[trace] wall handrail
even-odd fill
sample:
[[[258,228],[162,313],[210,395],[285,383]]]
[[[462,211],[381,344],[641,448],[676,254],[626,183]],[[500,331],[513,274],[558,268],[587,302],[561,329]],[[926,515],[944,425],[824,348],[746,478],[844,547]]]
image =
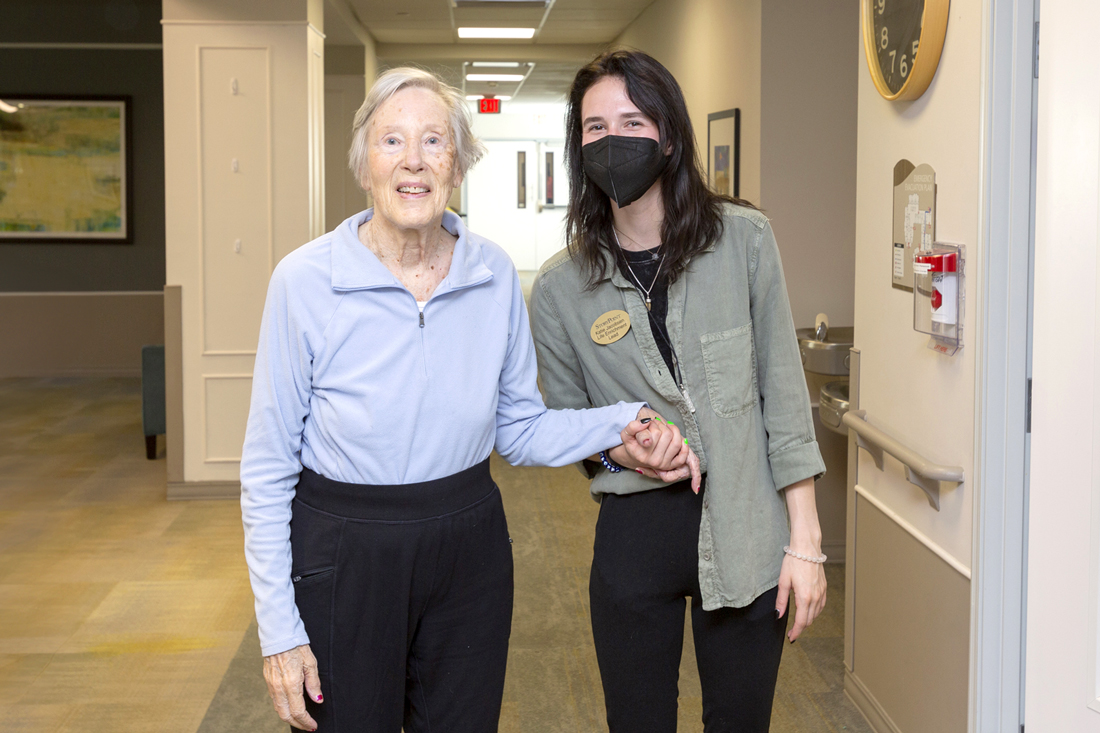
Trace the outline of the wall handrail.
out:
[[[940,506],[940,482],[949,482],[960,484],[964,482],[964,471],[962,467],[938,464],[926,458],[867,421],[865,410],[854,410],[844,414],[842,422],[855,434],[858,446],[868,451],[879,470],[884,470],[883,453],[888,453],[905,465],[907,479],[925,492],[932,507],[939,512]]]

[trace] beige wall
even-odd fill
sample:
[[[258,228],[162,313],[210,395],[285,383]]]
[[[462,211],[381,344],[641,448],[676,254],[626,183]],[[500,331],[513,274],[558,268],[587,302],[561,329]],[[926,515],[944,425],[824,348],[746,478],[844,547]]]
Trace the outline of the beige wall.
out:
[[[782,253],[794,319],[797,327],[812,326],[816,313],[827,312],[833,325],[845,326],[853,324],[855,215],[856,99],[861,47],[858,26],[858,0],[828,3],[806,0],[657,0],[616,39],[615,45],[636,48],[654,56],[672,72],[684,90],[701,155],[706,156],[707,114],[735,107],[741,108],[741,196],[763,207],[772,221]]]
[[[657,0],[638,17],[615,41],[615,45],[641,50],[653,56],[670,70],[683,89],[699,146],[706,146],[707,114],[737,107],[741,109],[741,196],[753,202],[760,200],[761,78],[761,0]],[[700,150],[705,161],[706,150]]]
[[[0,293],[0,377],[103,376],[139,376],[141,368],[141,346],[164,343],[164,324],[163,295],[159,292],[85,292],[81,293]]]
[[[323,232],[323,161],[324,93],[323,38],[303,2],[295,19],[286,19],[284,3],[273,3],[263,18],[264,6],[251,4],[249,22],[200,21],[205,2],[172,1],[181,14],[164,20],[166,208],[166,283],[181,286],[181,312],[184,454],[184,482],[237,482],[261,312],[271,270],[283,256]]]
[[[353,117],[365,98],[366,84],[364,75],[326,74],[324,81],[325,110],[325,231],[330,231],[348,217],[367,208],[367,197],[358,184],[348,165],[348,151],[350,147]],[[361,68],[363,51],[362,47],[358,47]]]
[[[781,249],[795,326],[812,328],[816,313],[827,312],[832,326],[852,326],[854,313],[856,158],[856,127],[858,76],[862,69],[858,0],[768,0],[762,3],[760,171],[760,203],[769,217]]]
[[[859,449],[855,486],[858,497],[848,575],[853,591],[846,651],[852,674],[878,708],[904,731],[967,730],[967,710],[958,690],[968,679],[970,649],[969,606],[975,478],[975,388],[980,349],[982,165],[982,64],[984,3],[980,0],[953,0],[946,40],[936,77],[920,99],[903,103],[885,101],[874,88],[864,60],[859,60],[855,298],[855,342],[861,353],[859,403],[870,422],[933,462],[964,467],[965,483],[943,485],[939,512],[933,509],[922,491],[907,481],[903,465],[888,456],[880,471],[866,451]],[[930,165],[937,171],[937,239],[966,246],[964,348],[952,357],[927,349],[928,336],[913,331],[913,293],[892,287],[892,169],[901,158]],[[882,628],[882,617],[897,616],[895,628]],[[875,530],[865,523],[865,512],[875,513]]]

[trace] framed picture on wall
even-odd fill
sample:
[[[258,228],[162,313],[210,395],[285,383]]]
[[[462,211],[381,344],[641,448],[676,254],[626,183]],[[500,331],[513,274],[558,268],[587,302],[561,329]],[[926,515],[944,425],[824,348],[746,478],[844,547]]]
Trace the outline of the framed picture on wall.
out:
[[[131,243],[132,237],[130,97],[48,97],[0,94],[0,243]]]
[[[707,165],[708,183],[714,192],[735,197],[740,196],[740,109],[736,108],[708,114],[707,147]]]

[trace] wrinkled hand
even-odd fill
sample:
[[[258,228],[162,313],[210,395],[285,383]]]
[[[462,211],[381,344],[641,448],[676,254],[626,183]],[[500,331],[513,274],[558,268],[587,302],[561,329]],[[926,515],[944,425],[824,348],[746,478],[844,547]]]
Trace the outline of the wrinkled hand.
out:
[[[675,425],[666,421],[657,413],[647,408],[642,408],[637,419],[626,426],[620,434],[624,444],[612,450],[612,460],[651,478],[671,483],[692,477],[692,490],[697,494],[701,485],[701,476],[699,460]]]
[[[787,634],[789,641],[793,642],[799,637],[806,627],[810,626],[823,609],[826,602],[826,580],[823,565],[802,560],[785,554],[780,574],[776,607],[778,617],[782,618],[786,612],[791,592],[793,591],[796,608],[793,626]],[[820,550],[807,548],[799,550],[803,554],[820,555]]]
[[[296,728],[315,732],[318,726],[316,722],[307,712],[303,695],[303,685],[311,699],[319,703],[323,702],[321,691],[317,662],[308,645],[303,645],[281,653],[265,657],[263,670],[269,693],[277,713],[282,720]]]

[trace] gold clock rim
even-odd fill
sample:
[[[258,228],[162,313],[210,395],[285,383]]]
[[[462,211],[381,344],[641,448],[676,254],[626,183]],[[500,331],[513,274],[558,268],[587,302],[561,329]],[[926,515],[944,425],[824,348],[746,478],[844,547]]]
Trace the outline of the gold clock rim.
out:
[[[921,45],[908,78],[896,93],[891,92],[882,75],[879,67],[873,33],[872,5],[876,0],[861,0],[861,15],[862,37],[866,60],[873,83],[882,97],[888,101],[910,101],[919,98],[927,89],[935,75],[945,41],[951,0],[926,0],[922,18]]]

